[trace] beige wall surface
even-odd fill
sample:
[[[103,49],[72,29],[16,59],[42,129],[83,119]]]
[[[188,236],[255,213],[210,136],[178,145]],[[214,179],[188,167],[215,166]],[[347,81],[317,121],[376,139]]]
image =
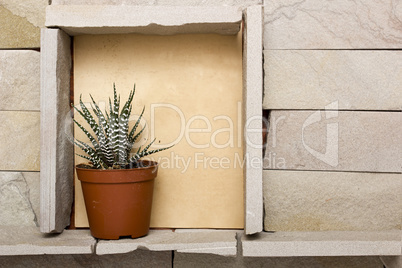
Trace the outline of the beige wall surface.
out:
[[[142,136],[142,140],[148,143],[154,135],[157,139],[155,148],[172,143],[177,143],[172,149],[158,153],[152,157],[160,162],[160,169],[156,180],[151,227],[203,228],[243,228],[243,190],[241,130],[242,74],[242,57],[241,36],[221,36],[211,35],[150,36],[132,35],[77,36],[74,40],[74,95],[76,105],[81,93],[84,102],[89,102],[89,92],[103,106],[113,94],[112,87],[114,81],[123,101],[136,83],[136,92],[132,114],[138,115],[145,105],[144,117],[148,127],[148,133]],[[88,226],[80,186],[76,180],[76,227]],[[82,133],[76,129],[75,134],[77,138],[84,139]],[[85,162],[83,159],[76,157],[76,163]],[[131,124],[137,119],[133,115]]]

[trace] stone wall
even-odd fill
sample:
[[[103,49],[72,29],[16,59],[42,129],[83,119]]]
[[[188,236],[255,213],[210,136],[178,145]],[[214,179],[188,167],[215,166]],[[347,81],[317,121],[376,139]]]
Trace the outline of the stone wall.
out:
[[[40,107],[39,89],[40,83],[40,27],[44,27],[45,15],[45,10],[48,0],[28,0],[22,1],[0,0],[0,7],[0,120],[1,124],[0,131],[0,137],[2,144],[0,151],[1,160],[0,167],[0,226],[38,226],[39,206],[39,179]]]
[[[2,122],[0,129],[0,137],[2,144],[0,151],[1,158],[0,169],[0,225],[13,226],[38,226],[39,200],[39,132],[40,128],[39,87],[39,60],[40,52],[33,50],[0,50],[0,122]]]
[[[352,268],[382,268],[384,267],[379,257],[321,257],[269,258],[257,258],[227,257],[210,254],[202,254],[174,253],[165,251],[159,252],[153,252],[145,250],[138,250],[131,253],[111,255],[82,255],[78,254],[72,255],[46,255],[13,257],[13,256],[0,257],[0,266],[3,267],[118,267],[136,267],[140,268],[159,267],[175,267],[179,268],[196,267],[225,268],[239,268],[243,267],[252,268],[269,268],[273,267],[278,268],[287,268],[291,267],[306,268],[341,268],[345,267]]]
[[[390,0],[366,3],[343,1],[264,1],[264,68],[265,74],[263,107],[268,110],[269,129],[264,161],[264,193],[265,215],[264,225],[266,231],[323,231],[328,230],[359,231],[400,230],[402,222],[402,162],[402,113],[402,51],[393,49],[402,49],[402,26],[395,18],[401,18],[400,7]]]
[[[265,74],[264,107],[269,113],[269,131],[264,162],[264,176],[265,230],[301,230],[401,230],[402,207],[401,146],[402,140],[401,103],[402,51],[401,4],[391,0],[362,2],[309,0],[305,1],[231,0],[220,1],[174,0],[159,1],[107,0],[98,1],[60,0],[26,0],[20,1],[0,0],[0,116],[2,124],[0,130],[2,161],[0,165],[0,226],[38,226],[39,200],[39,87],[40,29],[44,24],[45,7],[51,2],[56,5],[73,4],[156,5],[183,5],[200,6],[233,5],[242,8],[252,5],[264,5],[264,68]],[[78,266],[110,266],[118,259],[121,265],[129,267],[134,262],[145,267],[149,265],[187,267],[191,265],[201,267],[383,267],[379,257],[242,258],[240,248],[237,257],[226,257],[204,254],[137,251],[129,254],[105,256],[87,255],[57,255],[14,257],[0,257],[0,266],[25,266],[34,263],[40,266],[63,266],[74,263]]]

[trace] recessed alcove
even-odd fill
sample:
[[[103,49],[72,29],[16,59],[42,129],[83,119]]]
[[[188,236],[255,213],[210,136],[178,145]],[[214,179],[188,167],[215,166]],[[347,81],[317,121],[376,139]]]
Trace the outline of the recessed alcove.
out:
[[[99,105],[108,107],[107,100],[113,93],[113,82],[123,103],[135,83],[136,89],[130,121],[130,128],[134,125],[143,107],[142,126],[147,126],[133,148],[143,147],[156,138],[152,148],[162,148],[174,144],[174,148],[146,157],[159,163],[158,175],[155,181],[151,220],[151,228],[196,228],[243,229],[243,224],[242,121],[242,36],[240,31],[236,35],[204,34],[152,35],[128,34],[98,35],[82,35],[73,37],[74,87],[74,105],[79,106],[80,95],[83,103],[90,103],[90,93]],[[75,179],[75,227],[88,227],[86,212],[79,180]],[[81,141],[90,142],[83,132],[75,126],[74,137]],[[76,112],[74,117],[84,126],[88,125]],[[86,163],[85,159],[75,156],[75,164]],[[79,148],[75,147],[76,154],[84,154]]]
[[[172,8],[101,6],[68,6],[49,6],[47,10],[46,27],[42,32],[41,91],[42,95],[41,176],[41,232],[60,232],[69,224],[70,207],[72,202],[73,148],[66,139],[64,132],[66,128],[64,117],[69,112],[68,99],[70,83],[71,56],[70,52],[73,36],[81,35],[126,34],[168,35],[179,34],[213,34],[235,36],[239,34],[243,37],[243,77],[242,102],[241,107],[242,121],[240,142],[243,144],[241,158],[246,163],[243,167],[244,191],[244,220],[243,224],[246,233],[250,234],[262,231],[262,165],[251,165],[249,159],[262,159],[261,142],[261,131],[262,63],[261,59],[262,47],[261,35],[262,31],[261,7],[250,7],[245,12],[245,22],[242,28],[243,12],[235,7],[186,7]],[[257,32],[247,38],[248,30]],[[226,97],[223,91],[222,98]]]

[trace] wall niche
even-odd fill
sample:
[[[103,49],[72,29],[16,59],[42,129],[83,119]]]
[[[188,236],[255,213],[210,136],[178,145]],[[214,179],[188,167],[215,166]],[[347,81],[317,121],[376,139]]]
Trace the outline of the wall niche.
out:
[[[236,35],[196,34],[187,34],[163,36],[131,34],[121,35],[82,35],[73,37],[74,87],[75,105],[79,105],[80,95],[85,103],[90,103],[89,93],[98,101],[100,106],[108,107],[108,98],[113,96],[113,83],[115,83],[118,93],[124,101],[135,83],[136,89],[130,126],[134,125],[144,106],[145,108],[143,124],[148,126],[136,148],[157,138],[155,149],[177,144],[172,148],[147,158],[159,161],[160,166],[155,183],[154,199],[151,220],[151,227],[167,228],[243,228],[243,201],[242,108],[242,36],[240,32]],[[86,212],[79,181],[75,179],[75,227],[88,227]],[[87,139],[81,130],[75,127],[75,137],[81,140]],[[87,161],[76,156],[75,164]],[[76,146],[76,153],[83,154]]]
[[[180,7],[88,6],[84,9],[79,6],[52,5],[47,8],[46,19],[46,28],[42,30],[41,51],[41,110],[41,231],[46,233],[61,232],[68,225],[73,194],[74,149],[65,136],[66,125],[63,120],[69,109],[70,74],[72,63],[71,46],[74,45],[74,87],[75,103],[81,92],[85,103],[90,101],[87,93],[91,92],[96,100],[107,101],[112,92],[113,81],[124,99],[135,82],[137,90],[134,106],[137,115],[145,105],[147,122],[155,126],[154,132],[161,144],[172,142],[182,135],[175,147],[156,156],[161,158],[184,157],[193,168],[182,172],[183,168],[162,167],[157,182],[152,225],[156,227],[199,228],[244,228],[246,235],[262,231],[262,166],[250,165],[250,159],[262,159],[261,143],[262,81],[262,25],[261,6],[249,7],[244,12],[236,7]],[[86,226],[85,215],[77,213],[77,226]],[[79,203],[79,188],[77,187],[76,202]]]

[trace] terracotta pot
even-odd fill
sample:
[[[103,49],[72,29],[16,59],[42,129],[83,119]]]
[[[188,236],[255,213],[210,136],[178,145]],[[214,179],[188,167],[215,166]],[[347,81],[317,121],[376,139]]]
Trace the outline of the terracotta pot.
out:
[[[102,239],[118,239],[122,236],[129,236],[135,238],[147,235],[149,230],[152,202],[153,194],[154,180],[157,175],[158,162],[147,161],[141,161],[143,167],[131,169],[113,170],[103,170],[89,169],[76,167],[78,178],[81,182],[90,228],[92,236]]]

